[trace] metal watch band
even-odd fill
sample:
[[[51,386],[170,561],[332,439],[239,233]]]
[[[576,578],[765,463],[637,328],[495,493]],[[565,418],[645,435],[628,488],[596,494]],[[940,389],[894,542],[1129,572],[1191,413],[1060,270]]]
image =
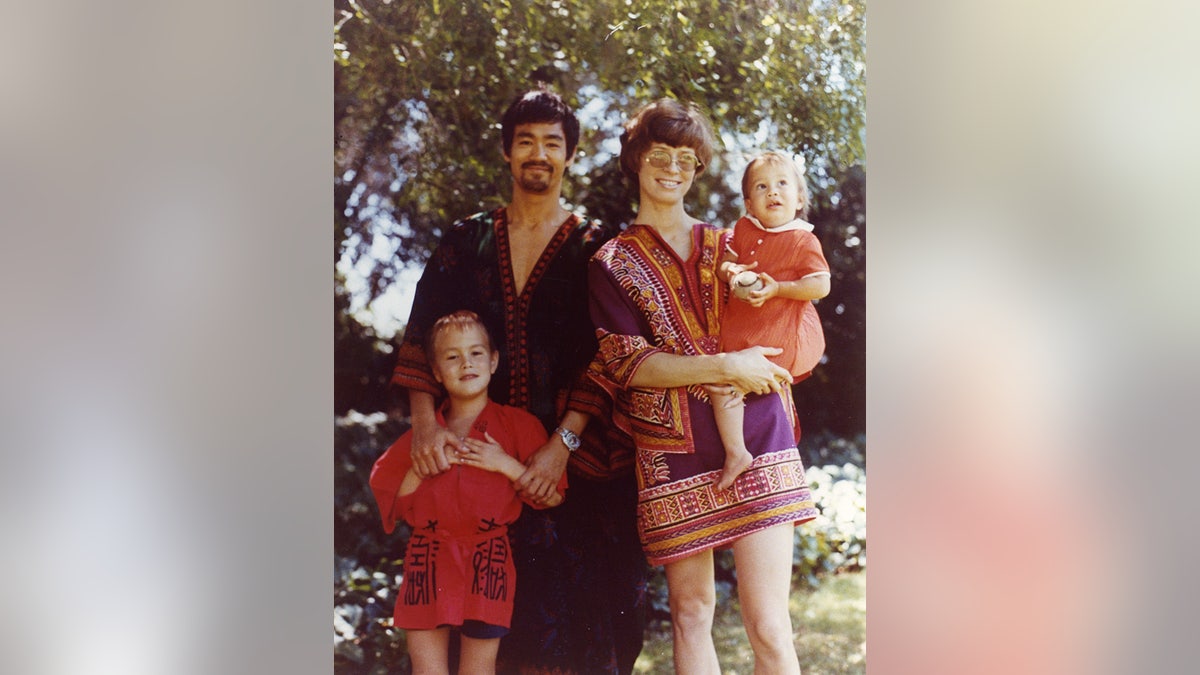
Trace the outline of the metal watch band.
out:
[[[560,437],[568,449],[571,453],[575,452],[581,445],[581,440],[577,434],[563,427],[558,427],[555,431]]]

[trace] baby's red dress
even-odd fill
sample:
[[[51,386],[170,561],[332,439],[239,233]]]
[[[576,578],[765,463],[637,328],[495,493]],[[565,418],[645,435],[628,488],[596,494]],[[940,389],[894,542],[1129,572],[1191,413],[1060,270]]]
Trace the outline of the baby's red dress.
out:
[[[769,359],[791,372],[794,384],[809,375],[824,353],[825,342],[819,317],[812,302],[774,297],[758,308],[730,296],[721,325],[722,351],[734,351],[754,346],[781,347],[784,353]],[[747,265],[757,262],[754,272],[765,272],[777,281],[790,281],[831,273],[820,243],[812,231],[812,225],[799,219],[773,229],[766,229],[753,218],[744,215],[735,225],[733,235],[728,248],[736,255],[738,264]]]

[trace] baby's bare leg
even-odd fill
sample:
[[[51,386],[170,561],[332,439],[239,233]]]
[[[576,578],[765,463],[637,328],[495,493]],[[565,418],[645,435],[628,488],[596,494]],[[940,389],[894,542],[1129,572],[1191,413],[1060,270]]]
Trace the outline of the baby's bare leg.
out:
[[[737,477],[751,465],[753,459],[745,445],[744,434],[744,399],[741,394],[715,393],[710,392],[716,424],[725,450],[725,460],[723,469],[716,486],[718,490],[725,490],[732,486]]]

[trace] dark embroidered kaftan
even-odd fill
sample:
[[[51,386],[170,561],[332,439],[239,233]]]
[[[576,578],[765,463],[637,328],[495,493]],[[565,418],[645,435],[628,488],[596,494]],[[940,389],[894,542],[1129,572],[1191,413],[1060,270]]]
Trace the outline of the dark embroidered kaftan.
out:
[[[527,509],[510,530],[519,579],[537,581],[519,585],[510,634],[502,640],[498,665],[499,673],[630,673],[642,646],[647,568],[637,541],[632,441],[611,424],[611,402],[585,374],[598,345],[588,312],[587,260],[617,230],[571,215],[560,227],[542,254],[520,294],[516,292],[507,232],[507,213],[502,208],[459,221],[446,233],[427,264],[418,288],[392,380],[397,386],[436,394],[439,390],[428,369],[422,347],[426,332],[438,317],[463,308],[479,314],[492,335],[501,358],[488,392],[492,401],[529,410],[551,433],[567,409],[588,413],[592,418],[582,436],[583,446],[569,458],[570,492],[561,506],[541,511]]]

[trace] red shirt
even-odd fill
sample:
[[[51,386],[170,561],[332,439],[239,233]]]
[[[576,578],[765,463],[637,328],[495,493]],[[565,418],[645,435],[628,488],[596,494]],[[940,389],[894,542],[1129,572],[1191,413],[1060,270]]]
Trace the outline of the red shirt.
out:
[[[411,454],[412,433],[410,429],[375,462],[370,481],[387,533],[402,519],[414,529],[406,551],[403,578],[393,617],[398,628],[431,629],[443,625],[461,625],[465,618],[507,627],[510,623],[515,586],[515,571],[509,549],[507,527],[519,517],[523,503],[508,478],[501,474],[456,464],[447,471],[424,480],[412,494],[397,498],[397,490],[412,465]],[[473,424],[469,437],[483,440],[485,430],[511,455],[523,463],[548,440],[539,420],[525,410],[489,402]],[[558,486],[559,494],[565,494],[566,480],[565,473]],[[438,424],[446,426],[442,411],[438,412]]]

